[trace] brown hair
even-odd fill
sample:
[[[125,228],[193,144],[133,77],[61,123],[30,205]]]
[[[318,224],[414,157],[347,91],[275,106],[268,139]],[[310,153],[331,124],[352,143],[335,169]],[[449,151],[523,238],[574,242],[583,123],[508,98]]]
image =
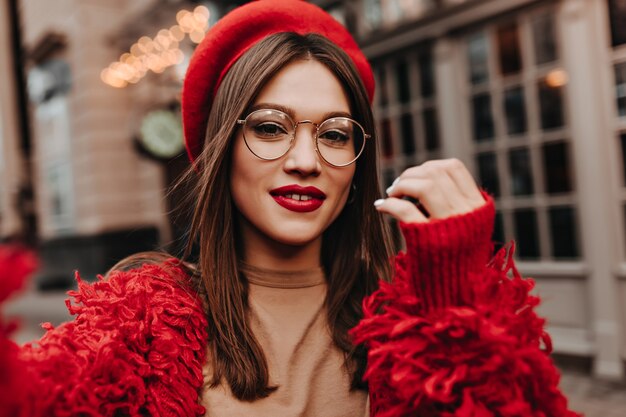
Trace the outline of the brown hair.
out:
[[[212,373],[211,385],[216,386],[223,380],[227,381],[236,399],[251,401],[265,397],[276,388],[269,385],[269,373],[266,358],[247,322],[247,282],[237,269],[241,253],[236,212],[230,193],[229,182],[232,142],[237,128],[236,119],[242,118],[266,82],[288,63],[303,59],[314,59],[328,67],[345,88],[353,116],[372,136],[357,162],[353,182],[357,189],[338,217],[324,233],[322,247],[322,262],[328,285],[326,305],[329,324],[335,344],[345,352],[345,364],[352,377],[352,388],[365,388],[362,378],[366,362],[365,347],[352,345],[348,332],[362,317],[362,298],[377,288],[378,279],[388,280],[390,276],[391,239],[387,226],[382,217],[371,205],[380,196],[380,192],[374,122],[366,91],[350,58],[339,48],[322,36],[313,34],[278,33],[265,38],[241,56],[225,76],[218,90],[209,116],[204,149],[186,178],[195,177],[196,185],[193,195],[196,200],[187,255],[195,241],[199,246],[199,261],[195,275],[199,289],[206,299],[209,331],[209,357]]]

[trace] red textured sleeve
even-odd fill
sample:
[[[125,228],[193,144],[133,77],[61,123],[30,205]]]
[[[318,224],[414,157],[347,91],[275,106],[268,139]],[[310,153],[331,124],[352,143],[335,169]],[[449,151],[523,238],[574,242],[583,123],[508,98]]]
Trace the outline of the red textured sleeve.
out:
[[[9,374],[2,374],[6,379],[7,395],[11,397],[10,407],[0,407],[0,417],[97,416],[202,416],[205,410],[197,402],[203,379],[201,370],[205,355],[207,335],[205,314],[197,297],[184,283],[190,281],[176,260],[157,265],[148,265],[129,271],[119,271],[94,283],[85,283],[78,278],[78,290],[70,293],[74,302],[67,301],[68,309],[76,318],[55,328],[48,324],[43,326],[49,331],[37,342],[20,347],[9,344],[13,360]]]
[[[26,401],[27,397],[23,389],[18,389],[14,387],[27,387],[29,383],[26,377],[23,366],[19,359],[19,347],[9,338],[16,328],[16,323],[5,318],[2,313],[2,303],[8,299],[11,295],[23,287],[28,277],[33,273],[37,266],[37,259],[32,252],[22,247],[10,245],[0,245],[0,417],[11,417],[19,415],[20,406]]]
[[[493,202],[488,196],[486,205],[468,214],[421,224],[405,224],[401,225],[408,249],[396,258],[396,273],[392,283],[381,282],[378,290],[363,301],[364,319],[351,332],[355,343],[364,343],[368,349],[368,366],[365,375],[370,391],[372,416],[379,417],[420,416],[441,417],[572,417],[578,415],[567,409],[567,401],[558,389],[559,375],[549,357],[551,342],[544,330],[545,321],[533,312],[540,299],[529,294],[534,285],[533,280],[522,278],[515,268],[512,258],[512,247],[503,249],[491,260],[492,246],[490,240],[495,212]]]

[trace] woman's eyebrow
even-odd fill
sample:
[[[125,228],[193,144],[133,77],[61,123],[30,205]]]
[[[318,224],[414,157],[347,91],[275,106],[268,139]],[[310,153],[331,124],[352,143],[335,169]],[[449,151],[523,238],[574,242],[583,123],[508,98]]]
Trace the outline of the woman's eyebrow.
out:
[[[295,120],[295,110],[291,108],[279,104],[271,103],[258,103],[249,108],[249,114],[257,110],[266,109],[271,109],[278,110],[286,114],[294,120]],[[320,121],[326,120],[330,118],[337,117],[343,117],[352,118],[352,115],[349,113],[341,111],[332,111],[324,114]]]
[[[257,103],[250,108],[249,113],[259,110],[264,109],[271,109],[278,110],[286,114],[293,119],[295,118],[295,111],[288,107],[279,104],[271,103]]]

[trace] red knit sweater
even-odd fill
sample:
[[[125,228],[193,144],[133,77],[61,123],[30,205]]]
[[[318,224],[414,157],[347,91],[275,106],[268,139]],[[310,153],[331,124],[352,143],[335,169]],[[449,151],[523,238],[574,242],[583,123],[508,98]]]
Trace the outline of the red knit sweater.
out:
[[[519,276],[507,251],[502,251],[489,263],[492,248],[490,241],[494,211],[492,201],[470,214],[423,224],[402,225],[408,252],[397,255],[395,280],[390,284],[382,282],[379,290],[364,300],[364,319],[351,333],[357,343],[366,343],[370,351],[366,376],[370,387],[372,414],[378,417],[420,416],[425,417],[571,417],[577,415],[567,410],[566,401],[557,388],[558,375],[549,358],[550,342],[543,330],[544,321],[532,311],[539,299],[528,294],[534,283]],[[0,327],[0,417],[29,416],[202,416],[205,410],[198,404],[207,339],[207,321],[200,302],[178,261],[172,260],[161,265],[146,265],[133,271],[112,273],[110,277],[89,285],[78,279],[78,288],[67,305],[75,320],[55,328],[47,324],[48,333],[37,343],[18,348],[8,340],[6,326]],[[0,251],[0,272],[15,270],[10,261],[3,261]],[[0,286],[10,285],[11,280],[0,280]]]

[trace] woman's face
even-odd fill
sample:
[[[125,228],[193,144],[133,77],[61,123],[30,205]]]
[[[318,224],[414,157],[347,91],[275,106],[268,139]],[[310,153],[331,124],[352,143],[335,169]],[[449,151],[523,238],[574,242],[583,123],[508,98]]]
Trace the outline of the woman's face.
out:
[[[316,151],[314,139],[315,126],[305,123],[297,126],[294,145],[283,157],[270,161],[258,159],[245,145],[242,127],[237,131],[233,151],[230,178],[231,191],[235,204],[241,215],[241,228],[245,243],[267,239],[284,245],[299,246],[320,243],[322,234],[339,215],[347,201],[355,168],[355,163],[345,167],[334,167],[322,160]],[[350,116],[349,102],[340,83],[330,70],[316,60],[300,60],[287,65],[272,78],[263,88],[253,104],[253,109],[278,109],[288,114],[294,122],[309,120],[318,124],[330,117],[339,115]]]

